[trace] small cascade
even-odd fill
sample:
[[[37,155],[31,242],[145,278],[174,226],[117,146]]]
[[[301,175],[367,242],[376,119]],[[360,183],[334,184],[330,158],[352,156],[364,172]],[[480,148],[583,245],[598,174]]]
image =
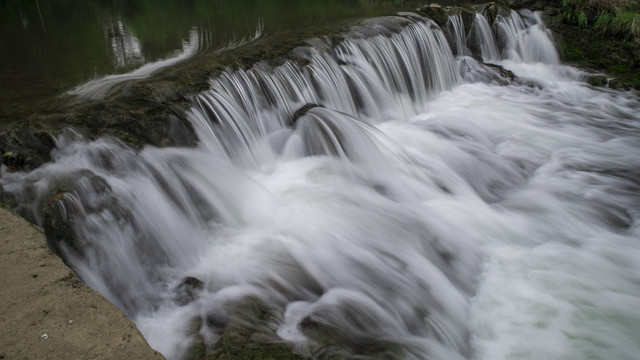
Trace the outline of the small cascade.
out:
[[[559,64],[560,60],[556,48],[549,30],[543,24],[539,14],[528,11],[523,11],[524,19],[516,12],[512,10],[509,16],[498,15],[494,25],[497,36],[502,42],[503,54],[503,58],[519,62],[532,63],[539,62],[549,64]]]
[[[496,38],[490,25],[485,16],[480,13],[476,13],[469,39],[475,44],[479,45],[480,56],[484,62],[496,62],[502,59],[496,42]]]
[[[242,158],[255,165],[255,158],[264,156],[265,149],[257,139],[289,127],[296,111],[306,104],[315,104],[375,123],[385,120],[418,113],[424,109],[428,101],[441,91],[450,89],[459,82],[454,58],[443,33],[432,21],[414,16],[407,18],[379,19],[386,26],[354,28],[342,42],[333,47],[329,39],[310,39],[310,47],[300,48],[294,52],[305,65],[290,60],[274,68],[260,63],[250,69],[227,71],[212,81],[211,90],[201,94],[193,101],[198,105],[192,109],[192,116],[205,145],[220,149],[236,160]]]
[[[465,28],[463,19],[461,14],[456,14],[448,17],[448,22],[447,20],[446,27],[449,34],[451,34],[450,38],[449,43],[453,45],[454,54],[457,56],[467,56],[471,54],[467,46],[467,36]]]

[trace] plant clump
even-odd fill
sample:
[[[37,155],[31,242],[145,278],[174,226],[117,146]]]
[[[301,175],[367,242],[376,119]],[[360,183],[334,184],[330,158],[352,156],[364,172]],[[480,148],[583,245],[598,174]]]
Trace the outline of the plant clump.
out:
[[[561,16],[564,21],[570,24],[577,25],[583,28],[592,30],[597,34],[601,36],[610,35],[630,39],[640,38],[640,0],[561,0]]]

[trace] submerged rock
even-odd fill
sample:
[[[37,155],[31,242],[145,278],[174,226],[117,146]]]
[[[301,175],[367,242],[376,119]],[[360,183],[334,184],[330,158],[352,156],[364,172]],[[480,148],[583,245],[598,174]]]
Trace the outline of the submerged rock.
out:
[[[297,110],[295,112],[292,118],[291,123],[293,125],[295,125],[298,119],[303,116],[310,110],[316,107],[320,107],[320,105],[311,103],[309,103],[304,105]]]
[[[366,358],[387,359],[396,359],[405,357],[403,347],[390,341],[383,341],[374,328],[369,329],[366,325],[374,323],[360,318],[355,309],[351,312],[343,312],[344,309],[322,309],[327,310],[307,316],[300,321],[298,328],[313,342],[313,357],[340,360],[353,358],[353,353]],[[357,322],[362,321],[360,329],[364,331],[359,334],[354,334],[336,324],[340,322],[337,317],[345,316],[351,321]]]
[[[229,322],[220,333],[220,339],[215,345],[210,359],[254,359],[303,360],[303,357],[294,353],[292,345],[279,340],[273,329],[268,325],[274,314],[265,303],[256,297],[248,297],[229,305],[228,310]]]
[[[195,342],[185,356],[185,360],[235,360],[239,359],[248,360],[302,360],[306,358],[295,353],[292,345],[279,339],[270,323],[275,313],[262,301],[254,297],[247,297],[228,304],[224,310],[224,314],[217,313],[208,315],[203,325],[208,329],[219,333],[219,338],[215,344],[211,345],[205,344],[205,340],[197,333],[196,338],[201,340]]]
[[[198,279],[193,277],[187,277],[175,288],[176,295],[174,300],[178,305],[183,306],[188,304],[194,301],[198,298],[200,293],[204,287],[204,283]]]

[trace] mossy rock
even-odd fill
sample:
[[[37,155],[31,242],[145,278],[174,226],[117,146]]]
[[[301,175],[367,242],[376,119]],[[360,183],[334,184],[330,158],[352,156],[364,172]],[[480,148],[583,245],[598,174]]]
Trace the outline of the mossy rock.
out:
[[[446,9],[442,5],[435,3],[430,3],[432,4],[426,5],[419,9],[419,14],[429,18],[433,20],[442,27],[446,23],[448,19],[448,15]]]
[[[234,359],[261,360],[303,360],[302,356],[295,354],[291,344],[281,341],[268,324],[273,316],[273,311],[260,299],[253,297],[247,297],[228,306],[227,311],[229,321],[220,334],[220,339],[216,344],[212,356],[207,359],[229,360]]]
[[[223,312],[210,313],[203,319],[197,319],[192,330],[195,340],[183,360],[302,360],[306,358],[294,352],[293,345],[278,338],[270,323],[274,315],[274,311],[261,300],[251,296],[228,303]],[[214,344],[206,344],[199,332],[202,326],[211,331],[219,332],[219,340]]]
[[[0,134],[0,163],[4,164],[8,167],[10,171],[27,170],[36,168],[49,160],[51,150],[55,147],[54,136],[50,130],[40,124],[32,124],[28,122],[24,122],[16,127]]]
[[[180,306],[184,306],[196,300],[199,296],[204,287],[204,283],[200,280],[196,278],[192,277],[186,277],[174,290],[175,294],[174,301]]]
[[[498,15],[500,11],[500,8],[496,3],[492,2],[493,3],[486,4],[482,12],[486,18],[487,18],[489,23],[492,24]]]

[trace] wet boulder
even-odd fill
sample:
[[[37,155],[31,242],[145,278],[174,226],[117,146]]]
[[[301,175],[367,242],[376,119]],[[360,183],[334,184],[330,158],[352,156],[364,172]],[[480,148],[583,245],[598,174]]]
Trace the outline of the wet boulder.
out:
[[[476,11],[472,9],[464,8],[457,8],[457,10],[460,14],[462,18],[465,30],[468,34],[469,31],[472,27],[475,20]]]
[[[496,3],[492,2],[487,4],[486,4],[482,12],[482,13],[487,19],[489,23],[489,24],[493,24],[494,21],[498,15],[500,10],[500,8]]]
[[[42,126],[36,126],[25,123],[0,134],[0,163],[5,165],[9,171],[27,170],[36,168],[49,160],[51,151],[55,146],[53,135],[49,130]]]
[[[119,204],[112,194],[110,185],[102,178],[87,170],[68,173],[50,184],[49,195],[43,198],[40,208],[41,225],[45,232],[49,248],[69,266],[73,268],[67,258],[70,252],[77,256],[84,257],[86,249],[92,247],[91,242],[95,240],[83,233],[81,224],[87,216],[105,211],[109,211],[115,222],[119,219],[130,219],[131,215]]]
[[[433,20],[442,27],[445,25],[448,19],[448,15],[446,9],[442,5],[435,3],[430,3],[432,4],[426,5],[419,9],[419,14]]]
[[[205,332],[213,331],[220,335],[214,345],[206,344],[199,328],[194,330],[194,337],[195,341],[185,356],[185,360],[233,360],[237,359],[258,360],[301,360],[305,358],[293,352],[293,346],[279,339],[270,323],[275,314],[273,310],[264,302],[256,297],[250,296],[232,301],[225,306],[223,313],[216,311],[207,315],[203,321],[197,322],[203,326]]]
[[[186,277],[175,289],[175,296],[174,300],[179,306],[184,306],[198,299],[200,293],[204,287],[204,283],[198,279],[193,277]]]
[[[297,120],[303,116],[310,110],[317,107],[320,107],[320,105],[312,103],[308,103],[296,110],[291,120],[291,124],[294,125],[296,124]]]
[[[359,321],[356,309],[351,309],[345,313],[340,309],[336,309],[339,314],[331,314],[326,308],[318,312],[313,313],[303,318],[298,325],[301,332],[310,339],[315,346],[313,350],[314,357],[340,360],[353,358],[356,356],[365,358],[392,359],[404,357],[402,347],[390,341],[385,341],[376,335],[376,329],[366,327],[373,323],[369,321],[364,321],[360,324],[362,332],[355,334],[345,327],[338,325],[343,321],[337,317]]]
[[[68,250],[72,251],[79,254],[83,252],[74,227],[75,219],[79,214],[74,199],[69,193],[63,192],[54,195],[42,209],[42,226],[45,232],[49,248],[69,266],[70,265],[66,258],[66,254]]]

